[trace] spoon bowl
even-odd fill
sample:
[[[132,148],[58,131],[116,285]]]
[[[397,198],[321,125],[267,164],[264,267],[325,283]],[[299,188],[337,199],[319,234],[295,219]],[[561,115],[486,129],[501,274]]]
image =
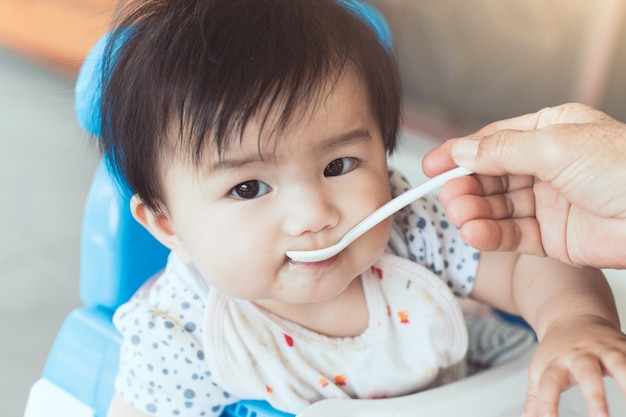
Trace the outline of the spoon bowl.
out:
[[[340,252],[362,235],[388,217],[414,201],[431,192],[444,184],[451,179],[472,174],[472,172],[464,168],[458,167],[457,168],[447,171],[431,179],[426,182],[399,195],[369,215],[360,222],[345,234],[339,242],[329,247],[308,251],[287,251],[286,255],[293,260],[299,262],[319,262],[331,258]]]

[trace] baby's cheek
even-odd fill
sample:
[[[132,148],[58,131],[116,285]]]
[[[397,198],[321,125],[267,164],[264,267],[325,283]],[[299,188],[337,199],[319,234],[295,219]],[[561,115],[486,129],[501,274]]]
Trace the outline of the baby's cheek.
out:
[[[388,244],[390,238],[392,225],[392,218],[388,218],[372,229],[367,233],[372,235],[369,237],[368,251],[371,252],[373,257],[378,258],[385,250]]]
[[[273,259],[269,256],[264,256],[260,250],[244,249],[244,242],[236,248],[232,247],[230,243],[226,244],[220,249],[213,252],[196,263],[196,268],[206,283],[210,286],[219,290],[229,296],[242,299],[253,299],[258,297],[258,292],[262,291],[269,266],[262,261],[266,259]]]

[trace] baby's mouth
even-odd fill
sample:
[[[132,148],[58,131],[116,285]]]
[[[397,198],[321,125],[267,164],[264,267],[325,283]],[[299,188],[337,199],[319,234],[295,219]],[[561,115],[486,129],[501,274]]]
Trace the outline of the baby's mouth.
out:
[[[327,259],[321,261],[313,262],[308,262],[296,261],[292,259],[287,256],[285,257],[288,263],[292,269],[301,268],[314,269],[327,267],[335,263],[338,258],[341,254],[341,252]]]

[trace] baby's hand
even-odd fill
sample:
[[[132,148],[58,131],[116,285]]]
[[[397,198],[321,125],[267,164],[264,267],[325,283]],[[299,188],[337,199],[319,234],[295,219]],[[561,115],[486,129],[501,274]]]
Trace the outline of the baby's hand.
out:
[[[530,365],[529,372],[529,386],[527,394],[524,417],[558,417],[558,404],[561,393],[577,383],[588,407],[590,417],[609,417],[603,381],[603,376],[608,375],[614,378],[622,393],[626,395],[626,336],[607,321],[595,316],[579,316],[555,323],[548,329],[539,344]]]

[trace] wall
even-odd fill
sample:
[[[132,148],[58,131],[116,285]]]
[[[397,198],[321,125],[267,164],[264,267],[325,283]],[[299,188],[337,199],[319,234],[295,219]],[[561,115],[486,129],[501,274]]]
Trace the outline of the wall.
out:
[[[393,33],[408,103],[413,107],[459,125],[477,124],[537,110],[542,107],[570,101],[585,102],[607,110],[615,116],[626,120],[626,77],[626,32],[623,27],[626,1],[618,0],[371,0],[387,18]]]
[[[78,70],[83,60],[90,48],[108,28],[111,15],[117,1],[113,0],[0,0],[0,44],[45,63],[48,68],[74,75]]]

